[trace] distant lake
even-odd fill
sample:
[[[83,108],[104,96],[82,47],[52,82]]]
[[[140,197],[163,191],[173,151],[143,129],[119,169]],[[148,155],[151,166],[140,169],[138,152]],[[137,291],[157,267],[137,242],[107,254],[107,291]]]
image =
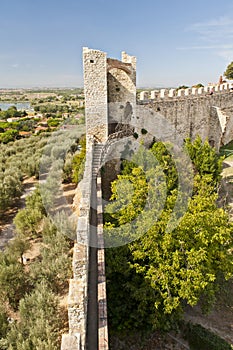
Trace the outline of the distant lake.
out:
[[[9,103],[11,102],[5,103],[1,103],[0,101],[0,109],[3,111],[7,110],[9,107],[14,106],[18,109],[16,110],[33,110],[33,108],[31,106],[30,102],[25,102],[13,103],[15,102]]]

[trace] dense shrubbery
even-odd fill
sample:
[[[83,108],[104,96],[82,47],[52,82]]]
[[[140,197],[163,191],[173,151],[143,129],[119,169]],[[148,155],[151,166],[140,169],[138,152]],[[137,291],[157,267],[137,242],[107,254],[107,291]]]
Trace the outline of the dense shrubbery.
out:
[[[40,171],[48,169],[49,173],[46,182],[39,187],[26,198],[26,207],[18,212],[14,220],[16,228],[16,236],[8,245],[3,253],[0,253],[0,278],[1,298],[0,322],[1,330],[0,349],[23,350],[45,349],[58,350],[60,346],[61,328],[64,332],[67,324],[67,315],[59,304],[58,296],[68,291],[68,281],[72,274],[71,259],[72,240],[67,237],[74,237],[75,227],[69,220],[66,213],[54,211],[54,204],[60,192],[58,190],[62,180],[62,170],[64,166],[66,156],[65,151],[67,147],[71,146],[71,154],[75,153],[78,145],[76,137],[70,140],[70,144],[61,146],[57,145],[58,136],[66,140],[67,134],[62,133],[55,135],[48,143],[42,138],[36,138],[40,145],[40,157],[43,147],[43,157],[47,157]],[[4,172],[8,172],[8,167],[11,163],[10,158],[14,159],[21,171],[28,170],[28,165],[21,163],[15,143],[5,149],[5,156],[9,156],[2,164]],[[39,242],[40,249],[32,261],[24,266],[24,255],[32,246],[35,239]],[[21,141],[16,144],[23,156],[26,147]],[[52,206],[54,215],[53,220],[47,215],[50,203]],[[9,316],[13,312],[17,314],[17,318],[9,322]],[[67,170],[67,177],[71,177]]]
[[[22,193],[22,181],[25,175],[29,177],[34,176],[39,177],[39,167],[42,150],[46,141],[48,134],[44,134],[43,136],[34,137],[30,137],[29,139],[18,140],[7,145],[0,145],[0,154],[1,152],[0,161],[0,213],[5,210],[14,203],[15,199],[19,198]]]
[[[19,121],[9,122],[5,121],[5,122],[1,121],[0,124],[0,143],[2,143],[6,144],[17,139],[19,134],[19,131],[29,131],[33,130],[35,122],[26,118],[27,114],[25,111],[17,111],[17,107],[13,106],[6,111],[1,111],[0,109],[0,119],[2,120],[6,120],[9,118],[20,118],[20,120]]]
[[[64,316],[62,316],[57,296],[51,291],[45,281],[42,283],[38,284],[30,294],[26,294],[24,298],[20,301],[19,308],[19,313],[20,321],[12,323],[9,328],[9,331],[4,340],[6,345],[5,349],[17,350],[21,350],[25,349],[30,350],[38,349],[49,350],[58,350],[60,347],[59,328],[63,327],[62,322],[64,322]],[[0,345],[1,350],[5,348]]]
[[[49,114],[55,116],[63,115],[61,114],[64,113],[72,113],[83,112],[83,108],[78,107],[76,104],[65,104],[67,103],[61,104],[53,104],[49,103],[51,104],[38,104],[34,106],[34,110],[45,114]]]
[[[50,120],[49,118],[47,122],[49,126],[50,127],[57,127],[61,122],[61,120],[56,118],[50,118]]]
[[[22,256],[30,247],[30,237],[27,232],[18,234],[14,240],[10,243],[5,252],[0,254],[0,274],[1,296],[0,324],[1,330],[0,349],[11,349],[19,350],[24,349],[33,350],[37,348],[47,350],[47,349],[56,350],[60,349],[60,329],[64,331],[67,323],[67,315],[59,304],[58,296],[68,289],[68,281],[71,276],[71,256],[70,252],[71,244],[70,240],[62,233],[60,233],[50,220],[44,217],[42,228],[33,234],[42,236],[41,249],[40,254],[30,263],[25,267],[22,262]],[[11,309],[18,313],[19,320],[14,319],[9,322],[9,312],[12,313]]]
[[[72,168],[73,170],[72,175],[72,179],[74,183],[78,183],[81,179],[83,175],[85,163],[86,151],[86,139],[84,138],[83,137],[80,141],[80,145],[81,149],[80,152],[75,155],[72,160]]]
[[[106,250],[106,263],[108,302],[108,313],[111,329],[121,331],[150,327],[166,330],[174,326],[179,318],[185,304],[195,305],[202,296],[206,307],[212,303],[218,286],[216,282],[219,273],[223,273],[227,279],[232,275],[232,258],[231,254],[233,226],[224,210],[218,207],[216,203],[218,184],[220,177],[222,160],[208,144],[202,143],[198,137],[192,144],[188,139],[184,145],[193,163],[194,175],[193,194],[189,201],[187,209],[178,226],[172,231],[167,231],[167,226],[178,195],[178,176],[176,168],[169,151],[171,145],[165,145],[159,142],[154,144],[149,152],[145,152],[143,147],[136,156],[134,162],[128,162],[124,161],[122,174],[112,184],[112,202],[106,207],[105,224],[105,233],[107,241],[115,242],[116,237],[112,230],[117,227],[119,235],[123,237],[138,237],[126,245]],[[146,218],[138,222],[135,219],[143,210],[149,195],[149,210],[144,214]],[[166,188],[162,189],[157,180],[166,176]],[[155,155],[158,162],[154,165],[150,153]],[[164,196],[164,204],[161,212],[159,206]],[[130,187],[133,187],[133,196],[131,192]],[[144,164],[141,166],[135,164]],[[127,225],[130,222],[134,224]]]
[[[15,198],[19,198],[21,196],[22,192],[22,172],[16,166],[12,166],[12,167],[7,169],[4,171],[0,171],[0,212],[5,210],[7,208],[14,203]]]
[[[22,192],[22,184],[23,176],[47,176],[46,181],[38,186],[35,191],[26,197],[26,205],[24,209],[19,210],[14,220],[16,231],[14,239],[9,242],[4,252],[0,252],[0,350],[24,350],[45,349],[56,350],[60,349],[61,333],[66,331],[67,323],[67,313],[60,304],[59,297],[68,291],[68,281],[72,274],[71,257],[72,239],[75,235],[75,224],[67,218],[67,213],[55,210],[58,197],[63,193],[59,190],[62,181],[69,181],[72,177],[72,159],[80,147],[77,132],[76,131],[71,135],[61,131],[51,135],[45,134],[27,139],[13,142],[7,145],[0,145],[1,154],[0,159],[0,200],[2,212],[7,209]],[[35,246],[35,241],[37,245],[35,257],[25,265],[25,254]],[[85,151],[85,142],[81,141],[83,147],[81,152]],[[75,171],[81,173],[76,162]]]
[[[224,71],[224,75],[227,79],[232,80],[233,78],[233,62],[230,62],[227,67],[225,73]]]
[[[9,109],[5,111],[1,111],[0,109],[0,119],[16,118],[23,117],[24,117],[28,114],[24,111],[17,111],[17,108],[14,106],[12,106],[8,108]]]
[[[63,173],[61,176],[65,182],[69,181],[73,178],[75,183],[80,178],[84,167],[82,162],[85,157],[85,143],[84,138],[81,142],[79,147],[78,143],[79,141],[77,136],[73,135],[70,140],[70,144],[64,146],[67,136],[65,131],[59,131],[55,134],[46,133],[36,136],[32,136],[27,139],[16,140],[15,142],[11,142],[6,145],[0,144],[0,214],[14,204],[15,200],[21,196],[22,192],[22,181],[25,176],[29,177],[34,176],[39,179],[39,173],[44,172],[49,169],[53,162],[54,173],[55,171],[54,179],[58,176],[59,172],[57,172],[56,167],[57,165]],[[62,137],[63,140],[61,144],[58,137]],[[78,149],[82,146],[81,153]],[[55,181],[51,180],[51,182],[55,185]]]
[[[12,106],[6,111],[0,111],[0,119],[2,119],[0,122],[0,143],[6,144],[21,138],[22,136],[21,132],[34,132],[36,127],[40,124],[36,123],[40,121],[40,118],[31,118],[27,117],[27,113],[24,111],[17,111],[16,107]],[[36,112],[37,111],[41,112],[47,120],[48,127],[47,130],[52,131],[50,130],[56,128],[60,125],[64,124],[65,119],[65,124],[78,125],[83,124],[85,120],[84,113],[84,107],[80,107],[74,104],[53,104],[51,103],[39,105],[34,107]],[[13,121],[11,121],[7,118],[17,118]],[[79,112],[79,117],[77,120],[75,117]],[[38,132],[44,132],[41,130],[36,130],[38,134]]]
[[[212,180],[217,186],[221,178],[222,164],[224,157],[219,157],[214,148],[210,147],[207,141],[203,143],[200,137],[197,137],[193,144],[190,139],[186,139],[185,145],[185,149],[187,150],[190,157],[195,167],[196,172],[200,174],[200,176],[207,175],[212,175]]]

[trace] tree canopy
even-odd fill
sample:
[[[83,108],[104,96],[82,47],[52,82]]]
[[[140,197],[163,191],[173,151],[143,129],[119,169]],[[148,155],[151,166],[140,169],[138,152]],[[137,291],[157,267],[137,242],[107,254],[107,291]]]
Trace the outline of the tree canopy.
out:
[[[227,67],[225,72],[224,73],[225,77],[230,80],[233,80],[233,61],[230,63],[229,63]]]
[[[187,139],[184,147],[189,153],[194,169],[194,174],[193,194],[189,201],[187,210],[176,228],[172,231],[167,231],[167,224],[172,213],[179,189],[177,185],[177,170],[167,147],[160,142],[154,144],[149,152],[156,154],[159,163],[152,169],[142,168],[132,163],[125,166],[123,172],[112,185],[112,202],[108,206],[114,214],[106,214],[106,235],[111,237],[111,229],[117,226],[122,228],[123,234],[132,234],[126,231],[133,226],[136,232],[140,233],[134,241],[124,246],[108,249],[106,254],[107,268],[107,285],[109,296],[108,302],[110,322],[115,329],[124,330],[145,325],[166,329],[178,318],[185,304],[193,306],[199,301],[201,297],[206,297],[206,306],[213,301],[217,286],[218,277],[223,274],[227,278],[231,277],[233,272],[231,251],[233,242],[232,237],[233,226],[226,212],[216,204],[218,185],[220,179],[221,165],[222,160],[210,146],[207,142],[203,143],[199,137],[193,143]],[[163,209],[159,217],[155,217],[158,199],[155,188],[152,173],[158,178],[161,174],[161,166],[166,177],[167,189]],[[135,223],[130,226],[124,225],[128,220],[132,221],[143,208],[145,197],[151,192],[150,205],[156,209],[150,211],[145,223],[142,219],[139,226]],[[134,194],[130,199],[127,188],[130,182],[134,189]],[[148,151],[142,157],[148,163]],[[127,298],[127,305],[122,301]],[[149,220],[150,228],[146,228]],[[137,197],[137,206],[134,202]],[[128,180],[128,185],[123,181]]]

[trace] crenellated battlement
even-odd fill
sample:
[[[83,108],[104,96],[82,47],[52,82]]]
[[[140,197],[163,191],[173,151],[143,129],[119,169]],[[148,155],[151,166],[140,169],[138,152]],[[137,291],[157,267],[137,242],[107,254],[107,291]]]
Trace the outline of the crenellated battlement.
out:
[[[198,88],[192,87],[194,88],[180,89],[164,89],[148,91],[141,91],[139,97],[139,101],[157,100],[161,99],[182,98],[190,98],[199,96],[203,96],[210,95],[216,93],[222,93],[227,92],[232,90],[233,92],[233,83],[222,83],[224,84],[220,84],[213,86],[207,86]]]

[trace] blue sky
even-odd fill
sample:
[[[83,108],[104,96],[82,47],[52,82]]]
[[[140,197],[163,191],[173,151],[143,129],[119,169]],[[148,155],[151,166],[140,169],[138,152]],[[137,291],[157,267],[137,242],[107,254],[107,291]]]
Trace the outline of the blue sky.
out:
[[[229,0],[197,0],[193,1],[183,0],[140,0],[82,0],[1,0],[0,7],[0,88],[6,87],[67,86],[82,86],[82,47],[86,46],[106,51],[109,57],[120,58],[121,50],[137,56],[137,79],[139,87],[176,86],[185,84],[189,86],[200,82],[204,84],[217,81],[229,62],[233,61],[233,2]]]

